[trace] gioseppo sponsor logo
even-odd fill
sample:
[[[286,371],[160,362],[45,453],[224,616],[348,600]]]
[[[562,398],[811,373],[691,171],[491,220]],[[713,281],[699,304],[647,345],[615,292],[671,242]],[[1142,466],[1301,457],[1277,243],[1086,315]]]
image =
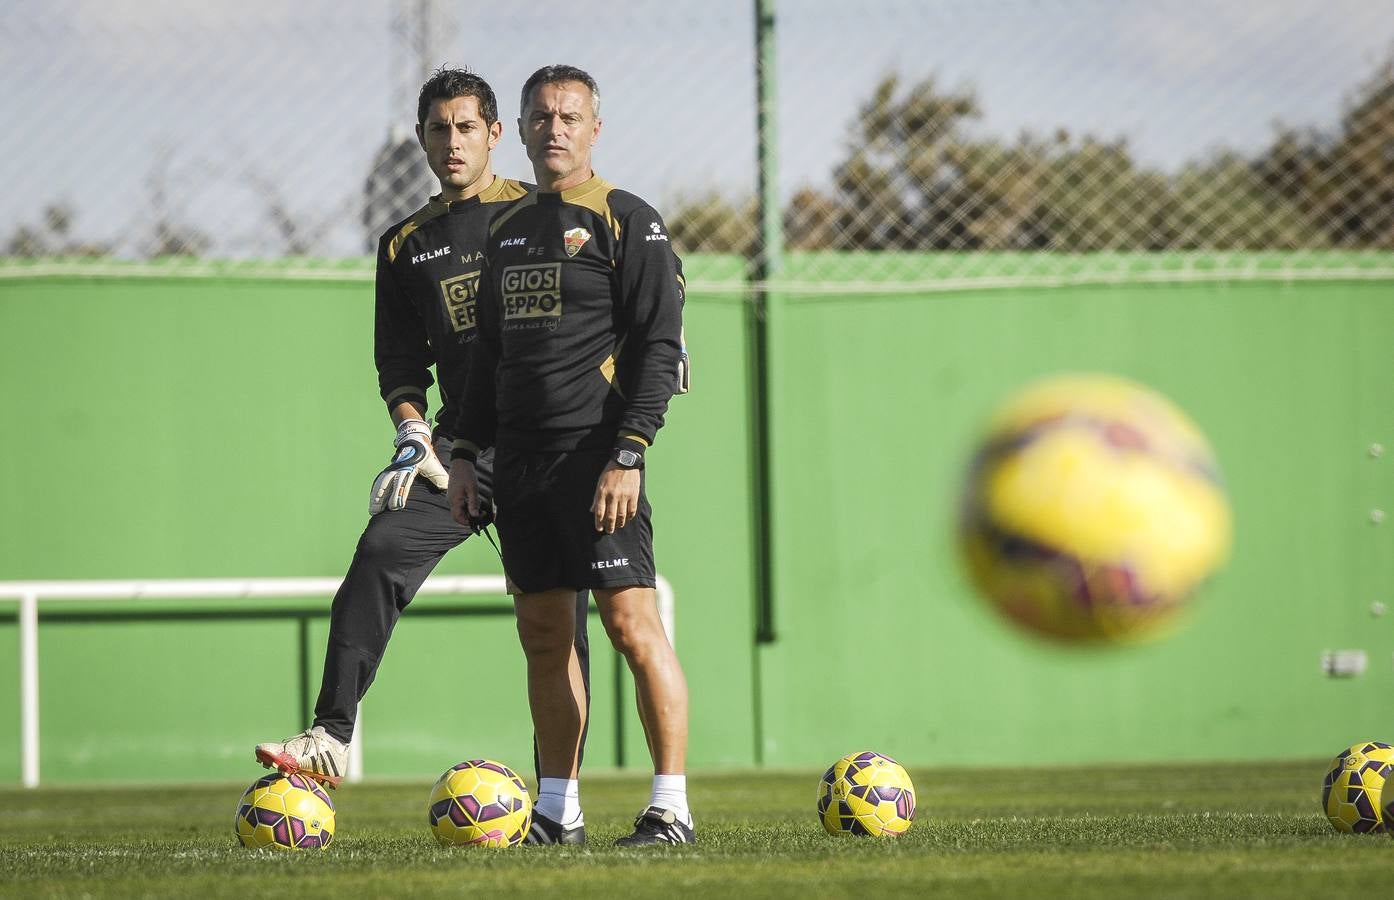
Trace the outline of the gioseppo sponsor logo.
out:
[[[476,322],[476,301],[481,275],[479,270],[440,281],[440,287],[447,316],[454,332],[458,333],[474,329]]]
[[[430,250],[414,255],[410,259],[411,264],[415,264],[447,255],[451,252],[451,246],[447,246]]]
[[[505,320],[548,317],[560,317],[562,313],[562,301],[560,289],[561,263],[547,263],[507,267],[502,271],[501,290],[503,300]]]

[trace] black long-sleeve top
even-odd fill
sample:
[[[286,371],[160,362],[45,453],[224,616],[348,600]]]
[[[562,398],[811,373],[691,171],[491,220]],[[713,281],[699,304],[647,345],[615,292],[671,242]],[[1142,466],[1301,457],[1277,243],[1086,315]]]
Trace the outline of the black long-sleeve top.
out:
[[[490,227],[478,304],[478,341],[454,433],[456,456],[469,456],[491,446],[540,450],[612,447],[623,437],[652,444],[675,389],[681,338],[684,285],[680,264],[659,213],[641,199],[596,177],[560,193],[538,192],[512,204]]]
[[[490,221],[512,201],[525,196],[532,187],[510,179],[497,178],[479,196],[447,203],[434,196],[425,206],[387,230],[379,240],[377,258],[374,351],[381,395],[390,410],[403,401],[416,405],[424,412],[427,408],[427,389],[434,383],[431,366],[435,366],[443,405],[435,418],[441,431],[448,434],[456,418],[476,333],[475,309]]]

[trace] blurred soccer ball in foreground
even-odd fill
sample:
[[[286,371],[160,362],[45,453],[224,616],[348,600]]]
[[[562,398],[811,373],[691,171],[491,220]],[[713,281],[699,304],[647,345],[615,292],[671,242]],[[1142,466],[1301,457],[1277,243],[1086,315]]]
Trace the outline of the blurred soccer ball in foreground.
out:
[[[238,804],[235,823],[235,833],[243,847],[295,850],[326,848],[332,841],[335,831],[335,808],[326,791],[312,779],[301,775],[285,775],[274,773],[262,777],[247,788]]]
[[[824,828],[832,835],[846,834],[877,837],[897,837],[909,829],[915,815],[915,794],[913,785],[907,771],[893,759],[870,750],[842,757],[823,774],[818,790],[817,809]]]
[[[511,769],[501,763],[478,759],[460,763],[445,772],[433,786],[428,803],[428,821],[438,842],[445,846],[483,846],[501,848],[514,846],[523,840],[531,825],[532,804],[524,783]]]
[[[1335,757],[1323,781],[1322,802],[1324,811],[1336,830],[1348,833],[1384,832],[1390,804],[1384,801],[1394,801],[1394,791],[1386,798],[1382,789],[1394,773],[1394,747],[1386,743],[1365,741],[1353,745]]]
[[[960,547],[975,586],[1007,617],[1031,631],[1059,639],[1081,641],[1131,641],[1162,633],[1195,590],[1226,560],[1230,544],[1231,515],[1213,452],[1199,429],[1167,398],[1134,382],[1107,375],[1056,376],[1030,385],[1003,404],[991,419],[968,472],[960,522]]]

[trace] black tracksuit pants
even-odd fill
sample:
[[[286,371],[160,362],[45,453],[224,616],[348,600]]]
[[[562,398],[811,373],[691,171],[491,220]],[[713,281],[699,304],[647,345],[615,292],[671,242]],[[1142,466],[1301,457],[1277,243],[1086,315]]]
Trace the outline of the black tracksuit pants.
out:
[[[332,605],[330,627],[321,688],[315,707],[314,725],[321,726],[332,736],[347,743],[353,736],[358,704],[372,683],[397,620],[441,558],[471,535],[469,530],[452,519],[446,494],[435,489],[426,478],[417,476],[404,509],[385,511],[371,517],[358,543],[352,562]],[[586,627],[588,593],[577,593],[575,642],[588,701],[590,696],[589,651]],[[492,455],[487,455],[477,467],[482,499],[492,499]],[[450,441],[437,440],[434,447],[441,461],[450,459]]]

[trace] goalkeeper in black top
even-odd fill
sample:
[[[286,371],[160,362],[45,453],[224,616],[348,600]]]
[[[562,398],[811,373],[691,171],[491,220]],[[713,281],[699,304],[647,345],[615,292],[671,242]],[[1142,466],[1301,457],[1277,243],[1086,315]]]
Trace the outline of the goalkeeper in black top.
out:
[[[482,509],[478,464],[485,449],[495,449],[494,495],[505,570],[514,585],[519,634],[527,657],[529,698],[540,759],[541,789],[529,841],[559,843],[583,826],[577,781],[580,739],[589,713],[573,646],[572,600],[579,589],[591,589],[607,633],[634,675],[637,704],[654,764],[653,793],[623,845],[690,843],[694,836],[686,795],[687,691],[683,673],[657,612],[650,509],[645,494],[644,455],[662,424],[668,401],[681,386],[683,280],[663,221],[649,204],[595,176],[590,153],[600,133],[599,96],[592,76],[571,66],[549,66],[531,75],[522,90],[520,132],[540,189],[503,212],[491,226],[477,310],[479,336],[455,433],[449,490],[456,521],[467,522]]]
[[[310,728],[285,740],[257,745],[255,755],[262,764],[289,773],[300,772],[336,788],[346,773],[359,702],[372,683],[397,619],[442,556],[470,536],[487,519],[490,460],[480,460],[484,499],[474,521],[462,525],[453,520],[446,497],[447,474],[439,459],[452,443],[450,433],[475,341],[475,301],[488,225],[509,202],[528,195],[530,186],[493,175],[490,154],[502,134],[494,94],[483,78],[463,70],[442,68],[424,84],[419,95],[417,137],[442,191],[413,215],[389,228],[379,242],[376,281],[375,357],[380,391],[396,429],[394,458],[373,483],[369,503],[370,516],[344,580],[333,601],[321,688]],[[587,683],[586,594],[573,592],[567,603],[570,617],[580,624],[574,635],[582,682]],[[433,364],[443,404],[434,431],[425,418]]]

